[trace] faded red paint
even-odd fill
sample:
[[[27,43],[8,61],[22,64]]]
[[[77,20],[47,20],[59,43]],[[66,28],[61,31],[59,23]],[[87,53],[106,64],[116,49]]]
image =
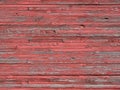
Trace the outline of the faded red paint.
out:
[[[3,90],[119,90],[120,88],[120,0],[0,0],[0,89]]]

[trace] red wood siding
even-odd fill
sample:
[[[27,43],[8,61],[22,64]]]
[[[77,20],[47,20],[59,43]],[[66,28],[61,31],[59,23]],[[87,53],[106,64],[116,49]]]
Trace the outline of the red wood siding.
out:
[[[120,0],[0,0],[0,90],[120,90]]]

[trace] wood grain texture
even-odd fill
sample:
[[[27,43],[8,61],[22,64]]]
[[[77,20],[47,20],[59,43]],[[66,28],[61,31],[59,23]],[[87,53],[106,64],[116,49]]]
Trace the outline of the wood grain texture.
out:
[[[26,5],[33,4],[120,4],[120,1],[118,0],[51,0],[53,1],[49,0],[19,0],[21,1],[17,0],[10,0],[12,1],[6,0],[1,0],[0,3],[1,4],[28,4]]]
[[[38,90],[42,89],[47,90],[120,90],[118,89],[113,89],[115,88],[109,89],[84,89],[82,88],[83,89],[78,88],[80,89],[76,88],[66,88],[68,89],[64,88],[65,89],[61,88],[62,89],[56,88],[0,88],[3,90]]]
[[[118,64],[2,64],[0,70],[0,75],[60,75],[58,76],[63,75],[68,75],[66,76],[73,75],[101,75],[99,76],[104,75],[120,75],[120,65]],[[5,71],[7,72],[4,72]]]
[[[119,13],[120,5],[113,5],[110,7],[109,5],[103,6],[93,6],[95,5],[89,6],[83,6],[75,5],[77,6],[71,5],[72,6],[66,5],[32,5],[26,7],[25,5],[20,5],[19,7],[15,5],[15,6],[10,5],[10,7],[8,4],[8,8],[6,5],[3,5],[3,7],[1,6],[2,7],[0,11],[1,14],[0,17],[0,25],[6,25],[4,24],[15,25],[19,25],[17,24],[24,25],[59,25],[78,25],[80,26],[81,24],[85,26],[81,26],[81,28],[91,27],[91,24],[94,24],[95,26],[96,27],[102,25],[104,26],[104,24],[107,25],[115,24],[119,26]],[[106,13],[102,15],[101,14],[101,13]],[[4,17],[5,13],[7,15]],[[8,9],[5,9],[6,7]],[[4,6],[5,8],[3,8]],[[4,18],[4,22],[3,20]],[[108,12],[109,11],[111,12]]]
[[[119,90],[120,88],[120,0],[0,0],[0,89],[3,90]]]
[[[95,89],[95,90],[99,88],[99,89],[103,88],[108,89],[112,88],[117,89],[119,88],[120,77],[118,76],[1,76],[0,79],[1,77],[0,82],[1,80],[0,85],[0,87],[4,87],[13,88],[13,87],[18,88],[18,87],[25,88],[48,88],[57,89],[62,88],[60,89],[70,88],[77,89],[77,88],[85,90],[83,89]]]

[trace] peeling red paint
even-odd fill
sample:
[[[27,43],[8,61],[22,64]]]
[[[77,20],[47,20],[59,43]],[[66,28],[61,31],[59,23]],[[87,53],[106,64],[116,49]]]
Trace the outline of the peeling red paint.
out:
[[[120,0],[0,0],[0,89],[3,90],[119,90],[120,88]]]

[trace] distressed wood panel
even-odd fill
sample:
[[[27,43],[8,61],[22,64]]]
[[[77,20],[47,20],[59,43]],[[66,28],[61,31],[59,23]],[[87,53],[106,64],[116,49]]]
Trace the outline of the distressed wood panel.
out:
[[[112,36],[110,37],[119,36],[120,34],[120,29],[119,24],[111,24],[111,23],[107,25],[105,24],[99,24],[101,25],[91,24],[92,25],[87,24],[85,27],[84,24],[76,25],[39,25],[41,26],[37,25],[6,25],[0,26],[0,38],[4,38],[3,37],[7,39],[7,37],[8,39],[10,35],[11,38],[17,38],[17,36],[20,36],[18,38],[21,36],[21,37],[24,36],[24,37],[27,36],[72,36],[71,38],[72,40],[72,37],[77,36],[75,37],[80,36],[105,36],[103,37]],[[18,35],[16,36],[14,35]]]
[[[120,0],[0,0],[0,89],[3,90],[119,90],[120,88],[120,16]]]
[[[1,30],[0,33],[1,51],[1,63],[27,63],[25,62],[34,63],[119,63],[119,49],[120,51],[119,44],[120,39],[119,36],[120,32],[119,27],[119,18],[118,20],[119,14],[119,5],[115,5],[109,6],[110,5],[97,6],[91,5],[91,6],[61,5],[22,5],[16,6],[18,5],[3,5],[0,9],[3,14],[7,13],[5,18],[1,13],[1,21],[4,19],[5,23],[0,26]],[[57,53],[59,54],[50,54],[40,55],[39,50],[46,50],[47,53],[50,50],[54,52],[55,53],[59,51],[63,51],[63,54]],[[77,53],[71,53],[67,54],[66,52],[73,51]],[[21,20],[24,18],[21,17],[25,17],[24,20],[23,21],[19,21],[17,22],[18,19]],[[101,15],[101,13],[103,13],[108,12],[109,11],[111,12]],[[49,26],[48,24],[48,20],[50,20]],[[41,20],[44,16],[45,19]],[[53,21],[56,24],[52,24]],[[82,19],[78,21],[77,22],[78,19]],[[45,14],[48,13],[47,15]],[[68,15],[69,12],[69,17]],[[62,23],[63,25],[60,24]],[[23,24],[25,25],[20,25]]]
[[[120,76],[0,76],[0,80],[1,80],[0,84],[15,84],[13,83],[18,84],[23,84],[21,83],[30,84],[77,84],[82,85],[86,84],[93,85],[99,84],[97,85],[108,85],[106,84],[113,85],[119,85],[120,80]]]
[[[120,63],[120,52],[96,52],[98,51],[92,52],[74,52],[76,51],[68,52],[55,52],[47,50],[40,51],[38,50],[18,50],[14,51],[10,51],[12,52],[7,51],[3,52],[3,51],[0,52],[1,58],[0,56],[0,61],[1,65],[3,63],[28,63],[32,64],[39,63],[86,63],[84,64],[90,63],[97,64],[97,63],[101,64],[108,63]]]
[[[89,27],[94,24],[94,26],[99,25],[109,25],[114,24],[119,25],[119,11],[120,7],[119,5],[117,6],[104,6],[104,8],[101,6],[71,6],[71,7],[67,5],[62,6],[58,5],[46,6],[42,5],[36,6],[32,6],[32,5],[27,7],[23,6],[22,9],[20,6],[16,8],[16,6],[10,7],[7,10],[7,11],[3,8],[1,8],[0,13],[1,13],[0,18],[0,25],[7,25],[5,24],[12,25],[46,25],[81,25],[82,23],[83,28],[88,26]],[[101,14],[101,13],[106,13],[102,15]],[[13,9],[13,10],[9,10],[9,9]],[[14,10],[15,7],[16,10]],[[88,7],[89,9],[89,10],[87,9]],[[109,10],[110,12],[110,13],[108,12]],[[6,15],[6,16],[3,15],[7,14]],[[23,10],[20,10],[21,9]]]
[[[31,65],[33,64],[29,65],[31,64],[1,64],[0,73],[0,75],[60,75],[58,76],[63,75],[68,75],[66,76],[73,75],[101,75],[99,76],[104,75],[120,75],[120,65],[118,64],[37,64]]]
[[[72,37],[68,38],[70,37],[52,37],[36,36],[31,37],[33,36],[29,37],[28,38],[31,38],[27,40],[30,40],[29,41],[27,44],[27,42],[25,43],[5,43],[8,41],[5,41],[4,37],[1,38],[4,38],[0,41],[2,42],[2,40],[4,40],[3,43],[0,44],[0,49],[1,51],[12,50],[10,51],[19,50],[45,50],[43,49],[47,50],[47,49],[55,51],[120,51],[119,44],[120,38],[118,37],[104,37],[100,38],[100,36],[92,37],[81,37],[83,36],[77,37],[78,40],[76,41],[76,36],[75,39],[72,41],[75,43],[72,43],[70,39],[70,41],[68,40]],[[13,39],[15,38],[10,38]],[[45,43],[43,42],[46,41]],[[73,36],[72,38],[74,38]],[[65,43],[64,41],[65,39]],[[27,36],[26,38],[27,39]]]
[[[82,88],[83,89],[78,88],[80,89],[76,88],[66,88],[62,89],[58,88],[0,88],[3,90],[38,90],[42,89],[47,90],[93,90],[93,89],[84,89]],[[94,90],[120,90],[115,88],[115,89],[114,88],[110,89],[102,89],[98,88],[99,89],[94,89]]]
[[[5,87],[12,88],[12,87],[16,88],[18,87],[23,88],[27,87],[25,88],[46,88],[59,89],[59,88],[63,89],[72,88],[76,90],[77,88],[82,89],[94,89],[96,90],[97,88],[101,89],[102,88],[110,89],[111,88],[118,89],[119,87],[120,77],[118,76],[0,76],[0,87]]]
[[[118,0],[51,0],[53,1],[49,0],[19,0],[21,1],[17,0],[10,0],[12,1],[6,0],[1,0],[0,3],[1,4],[28,4],[26,5],[33,4],[120,4],[120,1]]]
[[[72,37],[65,36],[57,37],[41,36],[37,36],[32,38],[32,36],[28,36],[23,38],[23,35],[21,36],[12,35],[13,38],[7,36],[7,38],[5,35],[5,38],[1,37],[0,42],[0,63],[26,63],[27,60],[30,63],[53,63],[94,63],[119,63],[120,54],[119,51],[120,51],[119,44],[120,38],[118,37],[95,37],[85,37],[87,36],[81,37],[82,36],[76,37],[72,36]],[[33,39],[28,39],[31,38]],[[20,39],[21,38],[23,39]]]

